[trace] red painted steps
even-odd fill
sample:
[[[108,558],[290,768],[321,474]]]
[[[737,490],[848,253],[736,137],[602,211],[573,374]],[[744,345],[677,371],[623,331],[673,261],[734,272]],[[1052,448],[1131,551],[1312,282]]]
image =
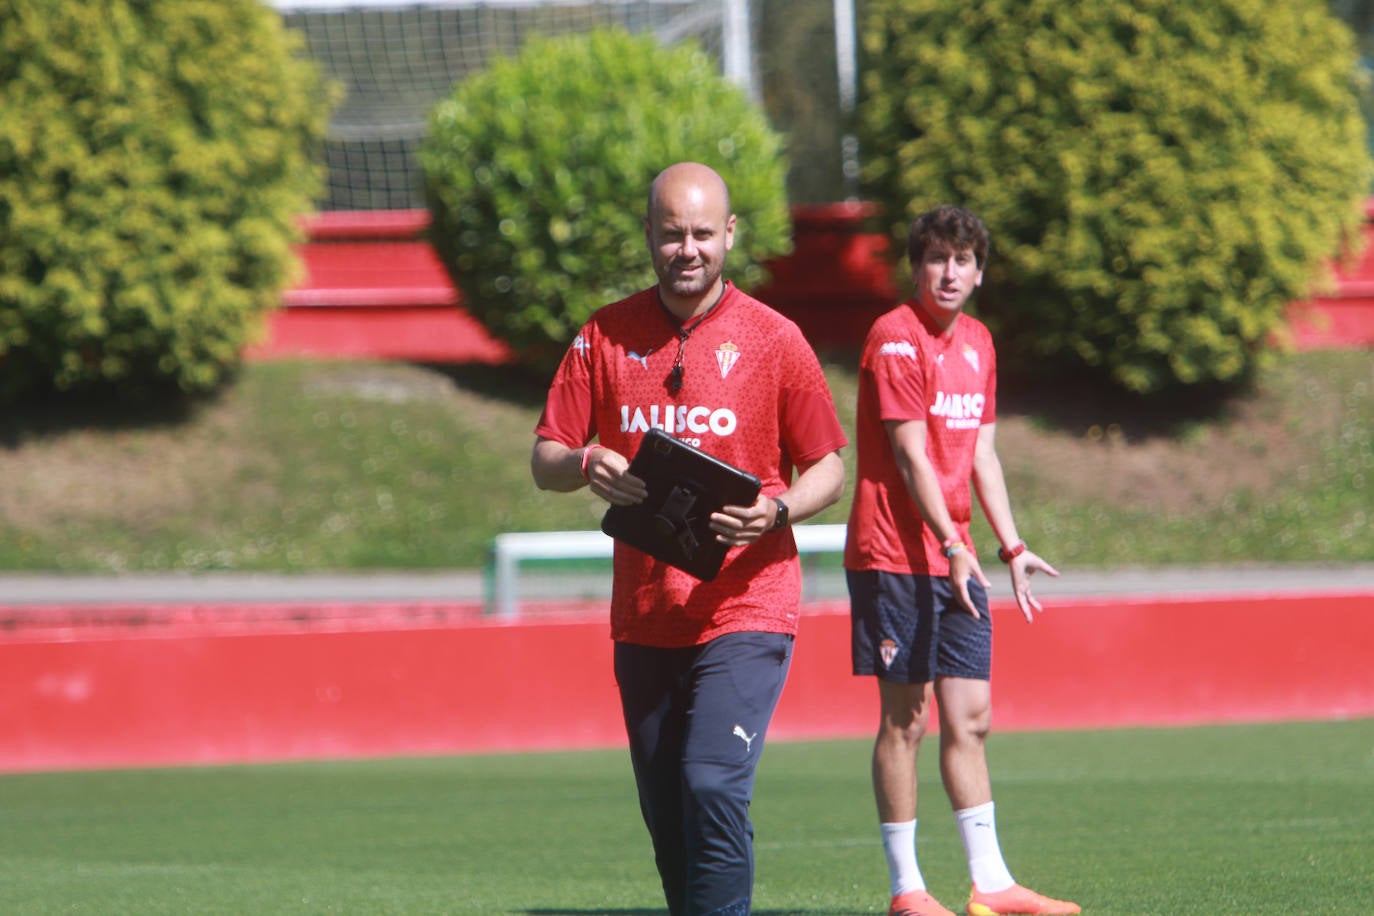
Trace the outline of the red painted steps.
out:
[[[304,220],[309,239],[297,249],[304,267],[304,278],[284,295],[283,307],[269,316],[264,338],[246,352],[252,360],[295,356],[400,359],[423,362],[500,364],[511,359],[510,350],[463,310],[461,297],[425,237],[430,218],[424,209],[321,213]],[[794,207],[794,253],[771,262],[772,282],[757,295],[795,320],[817,346],[857,346],[873,318],[897,301],[888,260],[888,238],[864,230],[873,207],[863,202]],[[1374,243],[1355,262],[1335,270],[1333,292],[1292,306],[1291,340],[1298,350],[1374,347]],[[1374,242],[1374,198],[1370,198],[1366,235]]]

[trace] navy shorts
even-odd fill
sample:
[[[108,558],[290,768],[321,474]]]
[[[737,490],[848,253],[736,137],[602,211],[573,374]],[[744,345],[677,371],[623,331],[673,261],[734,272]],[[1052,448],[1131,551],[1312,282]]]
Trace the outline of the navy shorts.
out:
[[[986,590],[976,579],[968,581],[969,593],[980,615],[976,618],[961,605],[948,578],[877,571],[846,571],[851,609],[851,648],[853,675],[875,675],[891,682],[917,684],[929,682],[940,676],[990,680],[992,627]]]

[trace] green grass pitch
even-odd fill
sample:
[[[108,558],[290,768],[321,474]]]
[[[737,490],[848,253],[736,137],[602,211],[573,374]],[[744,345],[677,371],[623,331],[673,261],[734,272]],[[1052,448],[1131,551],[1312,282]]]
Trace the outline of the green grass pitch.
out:
[[[0,913],[417,913],[638,916],[664,912],[624,751],[591,752],[0,776]],[[1337,914],[1374,912],[1374,719],[1337,722],[993,735],[990,751],[1003,852],[1021,882],[1082,903],[1086,914]],[[756,915],[885,913],[887,886],[868,780],[868,741],[770,744],[760,770],[753,812],[756,829]],[[947,906],[961,910],[968,886],[961,848],[937,774],[933,743],[923,755],[919,852],[928,885]]]

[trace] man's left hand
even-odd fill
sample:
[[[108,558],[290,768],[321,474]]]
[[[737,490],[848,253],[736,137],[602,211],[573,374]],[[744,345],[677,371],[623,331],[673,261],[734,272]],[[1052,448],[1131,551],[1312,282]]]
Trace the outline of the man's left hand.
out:
[[[1014,597],[1018,606],[1028,622],[1034,622],[1034,612],[1043,612],[1043,607],[1038,599],[1031,593],[1031,575],[1036,572],[1044,572],[1052,577],[1058,577],[1059,573],[1056,569],[1033,552],[1027,550],[1012,559],[1010,567]]]
[[[719,542],[733,547],[753,543],[772,530],[776,509],[772,497],[761,492],[752,506],[726,506],[710,516],[710,527]]]

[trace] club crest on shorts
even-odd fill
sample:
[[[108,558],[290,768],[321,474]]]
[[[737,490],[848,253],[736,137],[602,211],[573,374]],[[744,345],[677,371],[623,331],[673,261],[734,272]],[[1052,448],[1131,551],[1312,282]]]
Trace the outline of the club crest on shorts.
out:
[[[738,360],[740,355],[738,346],[729,341],[721,344],[715,351],[715,355],[722,378],[725,378]]]
[[[895,640],[891,638],[884,638],[881,642],[879,648],[880,657],[883,663],[885,668],[890,668],[896,659],[899,652],[899,648]]]

